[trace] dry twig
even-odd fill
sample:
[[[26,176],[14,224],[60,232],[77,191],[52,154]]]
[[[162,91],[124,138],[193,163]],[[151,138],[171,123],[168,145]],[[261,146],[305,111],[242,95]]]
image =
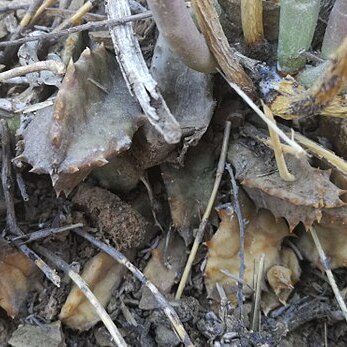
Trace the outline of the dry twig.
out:
[[[47,60],[45,61],[41,61],[28,65],[17,67],[7,71],[0,73],[0,82],[3,82],[11,78],[27,74],[44,70],[48,70],[59,75],[63,75],[65,73],[66,69],[65,64],[62,63],[57,61],[51,60]]]
[[[123,338],[118,329],[104,308],[95,296],[81,276],[71,269],[71,267],[63,260],[43,247],[41,246],[35,246],[35,248],[40,254],[44,256],[71,278],[71,279],[78,287],[81,291],[86,297],[94,308],[102,321],[105,325],[110,334],[117,346],[126,347],[127,345]]]
[[[311,227],[310,231],[317,250],[320,258],[320,261],[325,271],[333,291],[336,299],[341,310],[346,321],[347,323],[347,309],[346,304],[340,292],[331,269],[330,270],[329,262],[328,258],[326,256],[319,239],[315,229]]]
[[[338,156],[333,152],[321,146],[315,142],[296,132],[295,131],[294,137],[297,141],[307,148],[309,152],[310,152],[314,155],[320,158],[323,158],[329,162],[329,163],[342,172],[347,175],[347,162]]]
[[[66,231],[71,230],[75,228],[79,228],[83,227],[83,223],[77,223],[75,224],[74,224],[58,228],[51,228],[39,230],[35,232],[31,232],[30,234],[26,234],[15,237],[12,238],[11,241],[21,241],[20,244],[24,244],[39,240],[40,239]]]
[[[229,174],[232,186],[233,200],[233,205],[234,211],[237,217],[239,225],[240,239],[240,245],[239,256],[240,260],[239,275],[238,287],[237,298],[240,311],[241,318],[242,318],[243,308],[243,284],[245,268],[244,242],[245,236],[245,225],[239,201],[238,193],[239,189],[233,171],[229,163],[228,165],[227,163],[226,168]]]
[[[92,236],[80,229],[73,230],[75,233],[91,242],[94,245],[104,252],[108,254],[121,264],[131,271],[134,276],[144,285],[149,289],[157,301],[160,307],[164,312],[170,321],[176,333],[180,339],[182,343],[186,346],[193,346],[193,345],[188,335],[179,319],[178,315],[174,310],[169,304],[165,298],[151,282],[145,277],[143,273],[139,270],[120,252],[111,246],[104,243],[98,240]]]
[[[228,120],[225,127],[222,147],[218,164],[216,174],[216,176],[212,192],[205,211],[201,221],[189,256],[183,273],[175,296],[176,300],[180,299],[184,289],[190,273],[196,254],[201,243],[204,235],[205,229],[215,201],[221,180],[224,170],[226,157],[230,134],[231,124]]]
[[[88,1],[81,6],[73,15],[65,20],[52,31],[54,32],[58,32],[63,29],[71,25],[75,25],[80,23],[82,19],[94,6],[96,2],[97,1],[93,0],[95,1]]]
[[[259,309],[260,311],[261,293],[263,280],[264,276],[265,254],[262,254],[259,263],[258,268],[258,272],[256,276],[256,287],[253,306],[253,309],[251,330],[256,331],[257,331],[260,323],[259,316],[260,318]]]
[[[280,177],[285,181],[291,182],[295,180],[295,176],[291,174],[288,170],[283,153],[283,152],[280,140],[278,135],[272,128],[268,127],[270,135],[273,150],[274,150],[276,162],[279,172]],[[276,124],[275,120],[271,111],[269,107],[265,104],[264,104],[262,100],[262,105],[264,110],[264,114],[267,116],[269,120],[275,124]]]
[[[211,51],[221,69],[230,81],[238,85],[248,94],[253,94],[254,90],[254,86],[252,81],[243,69],[230,46],[220,23],[218,15],[213,3],[213,0],[193,0],[192,3],[194,9],[198,20],[199,25],[203,33]]]
[[[36,41],[49,40],[53,40],[57,39],[61,37],[67,36],[73,33],[85,31],[92,31],[97,30],[101,28],[108,27],[112,27],[125,24],[133,21],[142,20],[152,17],[151,11],[146,12],[134,15],[125,16],[119,19],[107,20],[91,22],[70,28],[55,32],[47,33],[43,33],[37,36],[29,36],[19,39],[14,39],[7,41],[0,42],[0,47],[15,46],[20,45],[27,42]]]

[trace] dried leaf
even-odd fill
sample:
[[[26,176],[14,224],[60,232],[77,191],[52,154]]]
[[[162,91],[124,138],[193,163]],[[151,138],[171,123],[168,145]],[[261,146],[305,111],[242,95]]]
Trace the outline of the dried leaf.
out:
[[[152,251],[152,256],[150,260],[147,264],[144,270],[144,274],[148,280],[149,280],[156,286],[158,290],[164,294],[169,294],[174,284],[177,283],[180,278],[187,258],[186,247],[182,238],[176,233],[170,239],[166,252],[166,258],[164,259],[165,240],[163,240],[157,248]],[[149,309],[158,308],[158,303],[146,286],[143,290],[141,301],[139,307],[142,309]]]
[[[173,225],[184,233],[199,225],[200,220],[208,201],[212,190],[215,172],[215,158],[213,146],[204,142],[200,142],[198,146],[190,148],[185,159],[185,164],[183,168],[177,168],[168,164],[161,165],[162,175],[167,191]]]
[[[265,208],[270,210],[276,218],[284,217],[288,222],[291,230],[301,222],[308,228],[316,221],[320,221],[323,209],[329,209],[343,206],[346,204],[340,198],[344,191],[331,182],[330,178],[331,170],[322,170],[311,167],[306,158],[297,158],[291,155],[286,155],[286,162],[290,171],[297,179],[293,182],[286,182],[281,179],[276,169],[275,162],[271,151],[257,143],[257,149],[250,146],[250,143],[238,143],[230,144],[228,154],[228,159],[234,166],[236,170],[236,176],[258,208]]]
[[[335,269],[341,267],[347,267],[347,229],[346,225],[329,225],[315,224],[314,227],[323,249],[328,258],[331,269]],[[323,271],[325,270],[321,264],[319,255],[311,235],[310,232],[301,231],[298,235],[298,237],[295,242],[300,251],[306,259],[313,263],[317,267]]]
[[[13,318],[17,315],[29,292],[33,285],[33,280],[37,272],[35,264],[27,257],[15,249],[8,246],[8,245],[4,240],[0,240],[0,306],[6,311],[9,316]]]
[[[244,281],[252,287],[254,272],[257,273],[257,268],[261,255],[265,253],[265,271],[267,271],[274,265],[281,263],[280,252],[280,248],[283,238],[289,235],[289,229],[284,219],[280,219],[276,220],[270,212],[262,209],[256,212],[253,204],[242,193],[241,206],[243,216],[247,221],[245,232],[245,268]],[[235,301],[235,295],[237,288],[237,282],[219,271],[222,269],[227,270],[238,279],[240,263],[239,252],[240,237],[238,220],[235,214],[229,209],[222,209],[218,211],[221,221],[217,231],[211,240],[207,242],[208,252],[208,257],[205,272],[205,282],[208,294],[213,295],[214,286],[217,282],[223,286],[227,294],[231,295],[231,300]],[[245,285],[244,290],[246,295],[250,295],[249,289]]]
[[[110,256],[102,252],[101,252],[88,261],[85,266],[81,276],[86,282],[100,303],[105,307],[109,301],[112,295],[112,290],[119,285],[123,277],[126,268],[120,264]],[[59,318],[63,323],[71,328],[81,330],[87,330],[96,324],[100,319],[93,306],[75,284],[71,290],[63,306],[59,315]]]
[[[70,64],[56,99],[53,113],[51,108],[42,109],[23,132],[25,144],[25,150],[20,158],[33,166],[32,171],[38,173],[50,173],[56,193],[63,191],[67,194],[96,167],[100,167],[108,163],[108,160],[129,149],[133,135],[143,121],[143,115],[135,99],[131,97],[115,60],[106,51],[102,45],[93,52],[87,48],[76,63]]]

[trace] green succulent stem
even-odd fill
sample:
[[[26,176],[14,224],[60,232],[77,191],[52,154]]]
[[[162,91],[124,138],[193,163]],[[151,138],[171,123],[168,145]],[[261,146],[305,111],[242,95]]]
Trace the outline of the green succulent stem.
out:
[[[305,66],[306,58],[300,53],[304,50],[308,50],[311,44],[318,18],[320,6],[320,0],[281,0],[279,33],[278,48],[278,68],[284,73],[295,73]]]

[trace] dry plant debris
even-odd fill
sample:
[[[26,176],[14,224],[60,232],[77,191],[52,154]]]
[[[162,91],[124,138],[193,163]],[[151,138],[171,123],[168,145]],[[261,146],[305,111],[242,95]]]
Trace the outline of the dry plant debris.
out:
[[[320,114],[324,115],[346,117],[346,109],[343,97],[336,97],[344,86],[347,79],[347,39],[345,39],[330,59],[330,64],[324,72],[320,79],[308,90],[300,92],[301,89],[294,83],[285,84],[279,87],[280,93],[287,93],[287,95],[278,96],[272,103],[271,108],[274,114],[287,119],[292,119]]]
[[[245,252],[245,266],[244,281],[249,285],[244,287],[244,295],[249,296],[253,293],[249,289],[253,284],[254,275],[259,271],[258,267],[261,256],[265,253],[265,272],[267,272],[275,265],[281,265],[281,260],[280,251],[282,240],[289,235],[289,229],[283,218],[276,219],[269,211],[261,209],[257,212],[255,207],[251,201],[243,193],[240,204],[243,216],[247,222],[245,232],[245,238],[244,242]],[[239,253],[240,241],[239,228],[239,224],[236,216],[230,208],[223,208],[218,210],[221,221],[217,231],[210,241],[207,242],[208,252],[207,262],[205,272],[205,282],[208,294],[215,297],[214,292],[216,283],[221,284],[232,302],[236,302],[235,297],[240,264]],[[221,270],[226,270],[237,278],[235,280],[224,274]],[[274,288],[278,288],[275,283]]]
[[[64,192],[67,196],[74,187],[90,173],[92,169],[107,164],[109,159],[129,149],[133,135],[143,121],[143,115],[137,103],[130,95],[114,58],[101,46],[94,51],[86,49],[77,62],[70,64],[54,104],[54,110],[50,107],[40,110],[34,119],[23,132],[25,150],[19,158],[33,165],[32,172],[39,173],[47,173],[51,175],[53,185],[57,193]]]
[[[306,158],[300,158],[290,155],[285,156],[289,171],[297,178],[294,182],[286,182],[282,180],[277,170],[273,156],[270,150],[265,147],[262,147],[260,142],[256,142],[258,146],[257,152],[250,146],[245,143],[235,143],[230,145],[228,155],[228,159],[234,166],[236,170],[236,178],[240,180],[242,185],[251,198],[254,202],[257,208],[265,208],[270,210],[276,218],[285,217],[292,231],[301,221],[307,229],[316,221],[320,221],[322,217],[323,211],[344,206],[345,204],[341,197],[345,191],[336,186],[330,179],[331,171],[318,169],[311,166]]]
[[[120,284],[124,274],[125,268],[111,257],[105,253],[101,252],[89,260],[85,265],[81,276],[86,282],[96,297],[103,306],[106,307],[112,294],[112,290]],[[89,329],[101,320],[93,307],[88,300],[76,285],[74,285],[71,290],[63,306],[59,315],[59,319],[65,324],[71,328],[83,331]]]
[[[0,241],[0,299],[0,305],[10,317],[14,318],[18,313],[25,301],[37,278],[37,269],[34,263],[22,253],[11,247],[2,238]]]
[[[147,279],[153,283],[161,293],[168,294],[171,292],[173,285],[177,283],[183,270],[187,257],[185,244],[182,238],[177,234],[172,235],[167,246],[164,238],[157,248],[152,251],[152,255],[143,272]],[[153,308],[157,308],[158,304],[148,288],[144,288],[143,291],[139,307],[143,309]]]
[[[204,0],[188,2],[181,0],[111,0],[103,1],[29,0],[16,2],[0,1],[1,118],[8,118],[12,133],[8,133],[5,119],[1,120],[3,197],[6,214],[5,242],[0,257],[0,304],[13,320],[7,319],[13,345],[22,345],[36,333],[38,343],[60,345],[71,345],[102,344],[94,325],[101,320],[114,339],[117,345],[206,345],[280,345],[295,340],[298,345],[317,345],[322,341],[346,345],[346,328],[334,323],[341,319],[327,285],[331,287],[346,320],[347,310],[339,290],[346,286],[345,276],[334,276],[330,269],[347,268],[346,248],[347,202],[347,163],[334,153],[346,158],[347,143],[346,118],[347,39],[343,40],[346,25],[341,17],[338,0],[329,16],[334,0],[311,1],[305,8],[306,20],[290,18],[295,1],[257,0]],[[26,295],[37,278],[33,263],[8,245],[12,243],[36,263],[53,283],[43,279],[41,292],[31,298]],[[285,41],[294,38],[294,57],[289,54],[288,67],[300,60],[300,74],[281,78],[277,73],[290,50]],[[41,186],[47,178],[32,173],[49,174],[58,197]],[[317,271],[301,264],[303,258],[327,273],[328,284]],[[55,270],[63,271],[75,283],[68,296],[66,279],[60,279]],[[82,277],[68,264],[72,260],[84,265]],[[300,84],[305,75],[322,77],[314,84]],[[92,228],[61,233],[68,226],[82,226]],[[326,57],[331,43],[337,49],[328,62]],[[0,318],[0,345],[9,341],[1,335],[4,320]],[[105,252],[92,257],[92,244]],[[324,23],[329,17],[329,25],[322,44]],[[324,337],[316,326],[317,322],[325,325]],[[305,50],[311,47],[314,52],[303,52],[299,46],[304,41]],[[215,205],[221,220],[212,215]],[[320,20],[314,29],[320,4]],[[260,111],[261,97],[267,102]],[[205,290],[216,302],[207,300]],[[297,330],[302,324],[308,333]],[[126,267],[132,274],[122,275]],[[58,321],[50,331],[49,323]],[[18,320],[25,324],[17,329]]]
[[[81,184],[72,198],[73,203],[82,211],[83,211],[93,227],[97,227],[99,232],[114,243],[118,249],[129,249],[140,245],[145,238],[150,227],[150,223],[129,205],[121,200],[118,196],[104,189],[94,186],[90,186],[86,184]]]
[[[314,227],[321,243],[324,251],[329,260],[331,269],[336,269],[342,267],[347,267],[347,251],[346,247],[347,243],[347,227],[343,224],[339,225],[333,224],[328,225],[320,224],[315,224]],[[295,241],[295,242],[304,257],[317,267],[323,271],[324,269],[321,264],[318,252],[309,232],[301,231]]]

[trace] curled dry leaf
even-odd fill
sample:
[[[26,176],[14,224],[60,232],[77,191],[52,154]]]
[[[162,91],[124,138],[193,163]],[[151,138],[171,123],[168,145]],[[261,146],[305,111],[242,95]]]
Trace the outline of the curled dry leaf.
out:
[[[0,305],[7,313],[12,318],[17,315],[29,292],[33,286],[33,280],[37,273],[35,264],[27,257],[15,249],[10,247],[3,239],[0,239]]]
[[[301,268],[297,257],[293,250],[287,247],[283,247],[280,252],[280,265],[275,265],[269,269],[266,275],[268,282],[278,299],[282,304],[286,304],[286,302],[293,289],[295,284],[299,281],[301,273]]]
[[[283,238],[289,235],[289,229],[284,219],[276,219],[269,211],[261,209],[257,213],[254,205],[244,194],[240,194],[241,206],[243,216],[248,222],[245,229],[245,239],[244,243],[245,249],[245,266],[244,281],[250,286],[252,286],[254,274],[258,272],[258,266],[261,255],[265,253],[265,269],[266,273],[273,265],[281,264],[280,248]],[[208,294],[212,295],[217,282],[222,285],[234,303],[236,300],[237,282],[220,271],[225,269],[237,278],[239,274],[240,260],[239,256],[240,244],[240,237],[239,226],[236,214],[229,209],[220,209],[218,212],[221,219],[219,227],[217,231],[211,240],[207,242],[208,252],[207,264],[205,271],[205,282]],[[251,293],[248,287],[244,285],[244,293],[249,296]]]
[[[142,216],[129,205],[121,200],[118,196],[104,189],[88,185],[83,183],[79,185],[78,189],[72,198],[72,202],[85,213],[88,220],[92,226],[97,228],[105,238],[112,241],[115,245],[117,249],[127,249],[139,246],[145,237],[150,225]]]
[[[25,150],[19,158],[33,166],[32,171],[38,173],[50,173],[56,193],[63,191],[67,194],[83,179],[88,175],[93,168],[104,166],[112,158],[129,149],[132,137],[135,132],[142,123],[143,117],[139,105],[129,93],[115,59],[108,52],[101,46],[94,51],[85,50],[77,62],[70,64],[55,101],[54,107],[48,107],[38,112],[36,116],[23,132]]]
[[[101,252],[88,261],[84,267],[82,277],[86,282],[100,303],[105,307],[111,298],[112,290],[120,284],[126,268],[120,264],[110,256],[102,252]],[[94,308],[78,287],[74,285],[69,294],[63,306],[59,315],[59,318],[63,323],[71,328],[81,330],[87,330],[97,323],[100,319]]]
[[[307,229],[316,221],[320,221],[324,210],[340,207],[346,204],[341,200],[341,196],[345,191],[336,186],[330,179],[331,170],[324,170],[313,168],[305,158],[300,158],[290,155],[285,156],[287,165],[290,171],[297,179],[292,182],[285,182],[280,177],[273,157],[273,153],[267,148],[259,143],[254,147],[254,141],[234,142],[229,146],[228,159],[236,169],[236,177],[254,202],[257,208],[265,208],[270,210],[276,218],[284,217],[287,221],[292,231],[301,221]]]
[[[213,146],[202,141],[197,146],[189,149],[185,159],[185,164],[183,168],[177,168],[168,164],[161,165],[162,175],[167,191],[173,225],[185,234],[194,227],[198,227],[201,217],[205,209],[211,193],[214,181],[215,169],[215,155]]]

